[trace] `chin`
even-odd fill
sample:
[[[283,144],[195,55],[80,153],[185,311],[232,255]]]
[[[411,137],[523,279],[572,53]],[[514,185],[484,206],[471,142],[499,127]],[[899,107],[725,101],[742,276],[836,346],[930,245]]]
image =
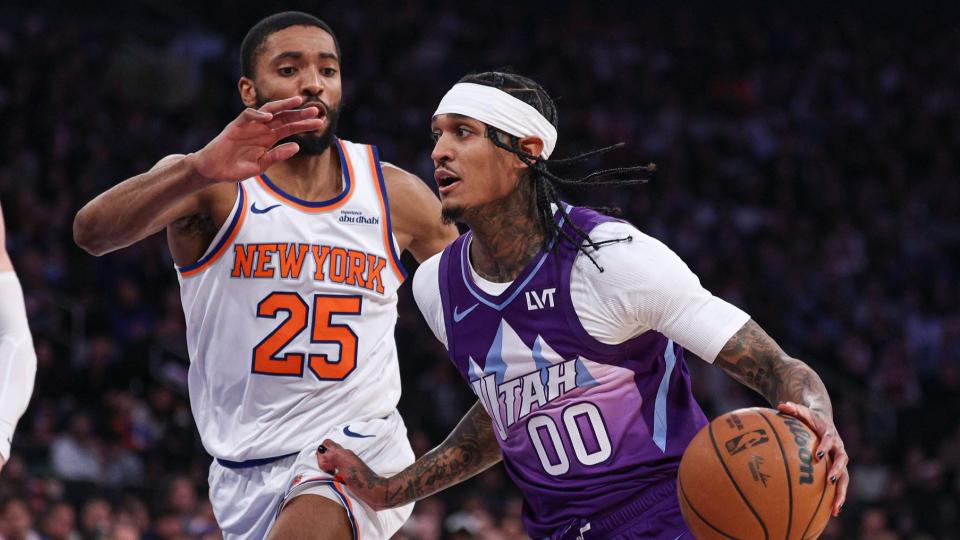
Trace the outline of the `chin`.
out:
[[[466,209],[462,206],[454,204],[442,204],[441,213],[441,218],[444,224],[450,224],[462,221],[462,218],[465,213]]]

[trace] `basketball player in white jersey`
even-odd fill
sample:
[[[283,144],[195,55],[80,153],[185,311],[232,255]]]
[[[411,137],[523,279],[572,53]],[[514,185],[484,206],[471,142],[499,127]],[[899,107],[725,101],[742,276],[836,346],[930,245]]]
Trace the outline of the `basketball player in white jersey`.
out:
[[[211,503],[226,538],[389,538],[411,514],[412,506],[379,513],[353,499],[315,464],[314,451],[327,436],[356,451],[385,473],[398,472],[414,460],[405,428],[395,408],[401,391],[394,334],[398,288],[405,276],[398,255],[407,249],[420,261],[438,252],[457,236],[456,229],[439,221],[439,201],[420,179],[380,160],[375,148],[334,137],[341,102],[340,49],[328,25],[308,14],[288,11],[266,18],[252,28],[241,46],[242,74],[238,87],[246,109],[204,148],[192,154],[167,156],[149,171],[125,181],[97,197],[77,214],[74,230],[76,242],[95,256],[122,248],[165,228],[180,280],[190,358],[189,387],[192,409],[204,446],[214,458],[209,475]]]
[[[28,404],[33,390],[37,362],[31,334],[27,322],[23,293],[5,244],[5,228],[2,209],[0,206],[0,471],[10,457],[11,445],[15,427]]]

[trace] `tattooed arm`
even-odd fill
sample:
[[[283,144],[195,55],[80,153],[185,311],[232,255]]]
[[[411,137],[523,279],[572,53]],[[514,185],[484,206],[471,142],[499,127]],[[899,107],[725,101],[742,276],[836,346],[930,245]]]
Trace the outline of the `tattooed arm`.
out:
[[[826,389],[819,377],[807,364],[786,354],[772,338],[754,321],[750,320],[730,339],[718,355],[715,364],[736,380],[760,393],[774,406],[784,402],[799,403],[832,419],[832,405]]]
[[[846,467],[848,459],[843,443],[834,425],[831,401],[825,386],[816,372],[805,363],[786,354],[772,338],[753,320],[749,320],[726,344],[718,355],[715,364],[736,380],[758,392],[783,413],[798,417],[816,431],[821,440],[815,456],[820,460],[828,453],[833,461],[829,474],[831,482],[839,482],[833,510],[836,516],[844,502],[849,478]]]
[[[501,460],[501,451],[493,432],[491,419],[478,401],[468,412],[443,443],[418,459],[400,473],[388,478],[379,476],[351,451],[328,439],[322,443],[317,456],[319,467],[346,485],[352,494],[376,510],[398,507],[424,498],[455,485],[480,473]]]

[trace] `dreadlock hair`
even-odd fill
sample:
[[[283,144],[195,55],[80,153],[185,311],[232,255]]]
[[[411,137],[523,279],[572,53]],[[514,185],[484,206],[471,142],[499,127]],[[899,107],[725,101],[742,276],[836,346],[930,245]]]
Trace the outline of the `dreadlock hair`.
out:
[[[620,143],[561,159],[547,159],[529,154],[520,148],[518,137],[507,134],[496,128],[486,124],[486,136],[496,146],[514,154],[529,167],[530,174],[535,185],[537,218],[545,234],[548,245],[559,238],[577,247],[602,272],[602,268],[587,248],[598,249],[604,244],[621,241],[625,239],[596,242],[592,240],[587,232],[571,221],[556,189],[557,185],[584,188],[599,185],[620,185],[646,183],[657,167],[653,164],[599,170],[575,179],[561,177],[550,171],[548,165],[567,165],[609,152],[625,145]],[[554,127],[558,127],[558,113],[555,103],[545,89],[532,79],[513,73],[496,71],[468,75],[460,79],[457,83],[471,83],[494,87],[530,105],[548,120]],[[566,232],[554,218],[552,205],[556,205],[564,221],[569,222],[573,231],[573,236]]]

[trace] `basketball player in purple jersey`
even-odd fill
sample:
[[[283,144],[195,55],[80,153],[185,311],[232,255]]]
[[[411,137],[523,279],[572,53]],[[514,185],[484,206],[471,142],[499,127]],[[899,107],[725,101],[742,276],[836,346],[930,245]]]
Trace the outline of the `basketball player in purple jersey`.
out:
[[[339,474],[351,492],[374,507],[391,507],[422,498],[467,479],[503,459],[506,470],[525,496],[524,524],[532,538],[651,538],[671,540],[689,535],[677,505],[676,476],[682,452],[707,420],[692,394],[683,351],[688,349],[763,395],[782,412],[804,419],[821,437],[816,459],[833,458],[829,476],[838,488],[832,511],[838,513],[846,495],[848,458],[833,422],[830,398],[818,375],[802,361],[789,357],[746,313],[707,292],[686,265],[667,247],[627,223],[560,201],[553,184],[564,181],[546,168],[557,139],[557,111],[549,95],[533,80],[512,74],[486,73],[465,77],[446,94],[433,117],[434,159],[444,218],[467,224],[471,230],[419,268],[413,284],[417,302],[438,339],[447,346],[451,359],[479,400],[445,441],[395,477],[382,478],[334,441],[325,441],[317,456],[321,469]],[[627,181],[618,174],[642,168],[597,173],[585,179]]]

